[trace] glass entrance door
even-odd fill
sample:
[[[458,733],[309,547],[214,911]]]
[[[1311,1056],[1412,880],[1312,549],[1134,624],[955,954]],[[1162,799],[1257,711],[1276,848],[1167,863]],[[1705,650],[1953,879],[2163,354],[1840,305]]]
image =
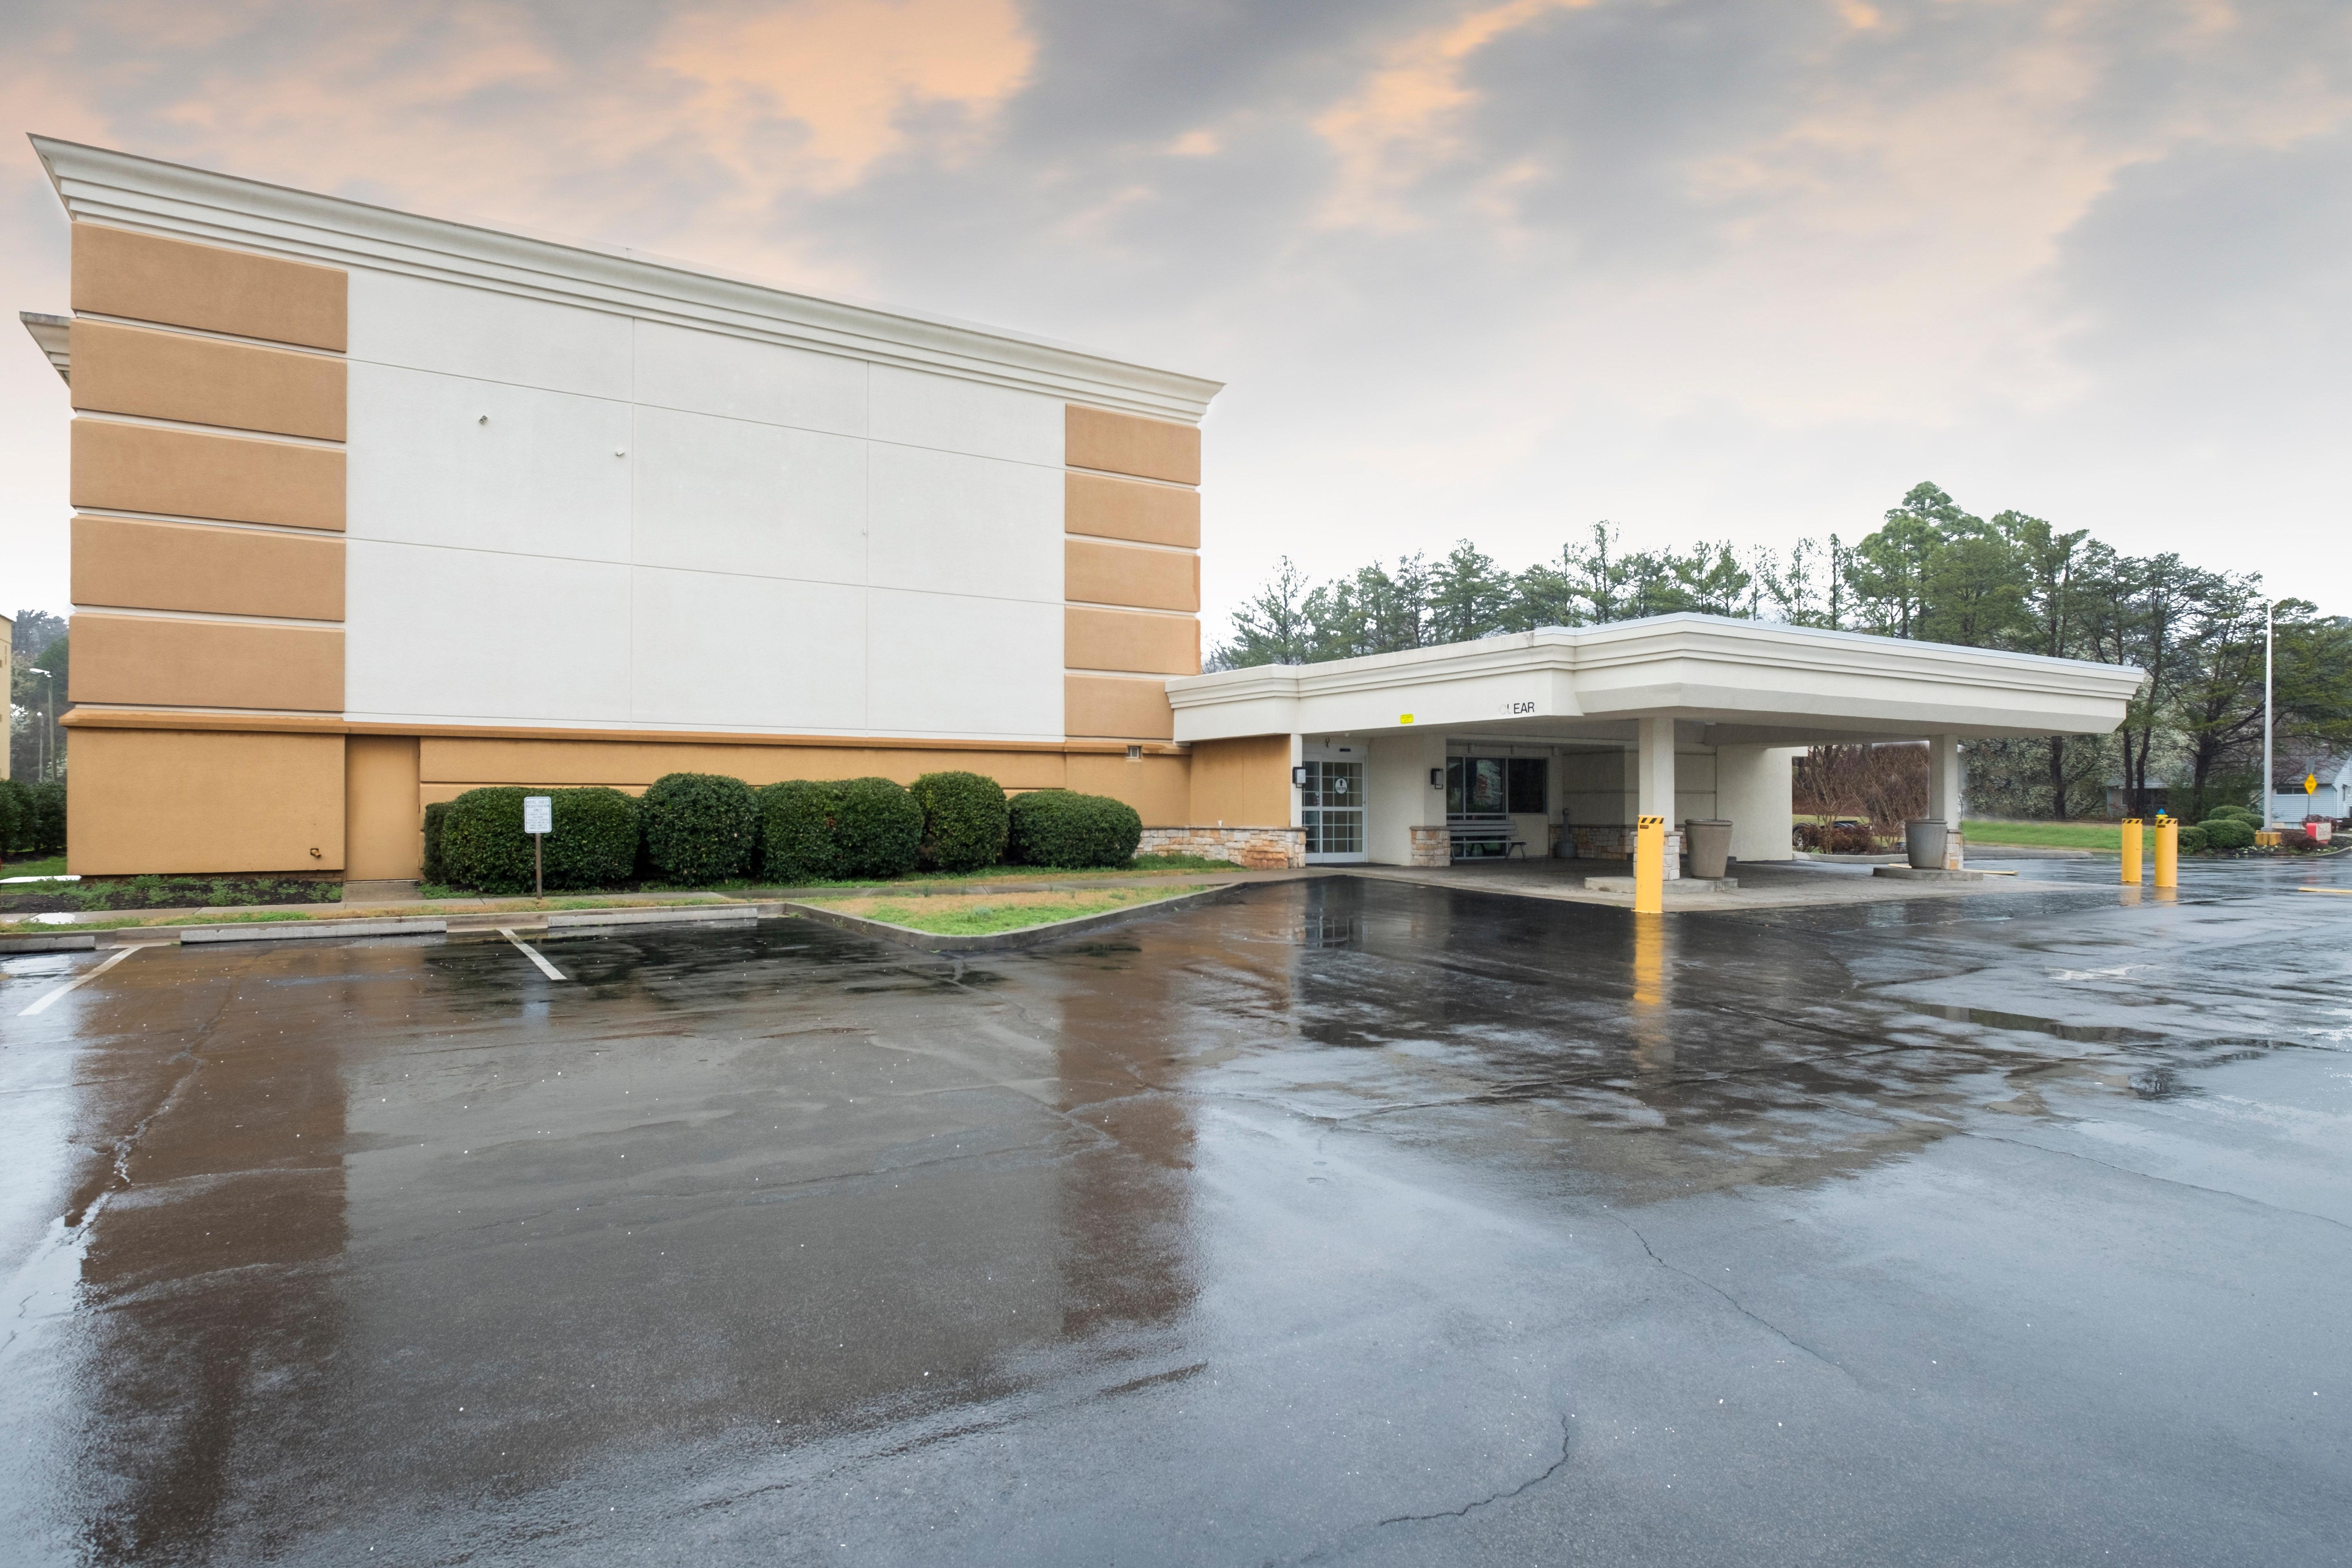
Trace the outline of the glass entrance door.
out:
[[[1364,769],[1363,763],[1308,759],[1304,763],[1306,776],[1302,791],[1303,821],[1306,832],[1306,858],[1309,864],[1365,861]]]

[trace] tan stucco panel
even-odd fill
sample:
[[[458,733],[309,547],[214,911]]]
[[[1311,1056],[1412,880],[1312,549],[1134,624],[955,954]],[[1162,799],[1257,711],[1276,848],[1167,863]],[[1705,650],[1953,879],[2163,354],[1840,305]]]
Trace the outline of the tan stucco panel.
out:
[[[1066,473],[1065,523],[1066,532],[1192,549],[1200,544],[1201,499],[1197,490],[1088,473]]]
[[[1066,462],[1067,466],[1137,476],[1186,485],[1199,485],[1201,479],[1201,432],[1197,426],[1072,404],[1066,405]]]
[[[78,515],[72,522],[71,595],[76,605],[340,621],[344,614],[344,541],[205,525]]]
[[[341,352],[346,348],[348,274],[336,268],[86,223],[72,226],[71,303],[77,312],[92,312]]]
[[[344,739],[341,736],[81,729],[73,736],[68,778],[69,869],[79,875],[225,873],[343,868]]]
[[[1291,824],[1290,738],[1285,734],[1196,742],[1191,751],[1191,826],[1287,826]]]
[[[1068,788],[1085,793],[1113,796],[1135,807],[1146,827],[1190,826],[1189,759],[1181,756],[1146,756],[1132,760],[1118,756],[1072,755],[1068,767]]]
[[[1160,679],[1072,674],[1065,677],[1065,731],[1071,736],[1166,741],[1173,737],[1172,710]]]
[[[1098,670],[1178,675],[1199,673],[1199,623],[1194,617],[1107,609],[1069,607],[1066,609],[1066,666],[1074,670]]]
[[[246,622],[197,620],[79,613],[69,622],[74,657],[68,681],[72,701],[164,706],[335,711],[342,709],[344,635],[340,627],[291,627]]]
[[[70,326],[71,399],[74,408],[340,441],[345,435],[347,365],[339,358],[79,319]]]
[[[70,499],[72,505],[339,531],[345,527],[346,456],[341,449],[86,418],[71,422]]]
[[[347,858],[346,876],[353,880],[416,879],[420,874],[422,852],[422,805],[419,789],[420,747],[416,738],[395,736],[352,736],[346,740],[344,815]]]
[[[1192,612],[1200,609],[1198,555],[1091,540],[1066,539],[1065,596],[1071,601]]]

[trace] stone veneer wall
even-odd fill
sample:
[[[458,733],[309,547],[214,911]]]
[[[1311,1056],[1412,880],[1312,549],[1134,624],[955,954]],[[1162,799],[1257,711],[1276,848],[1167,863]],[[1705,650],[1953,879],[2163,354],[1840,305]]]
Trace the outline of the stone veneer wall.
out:
[[[1145,828],[1136,854],[1184,854],[1204,858],[1227,861],[1250,869],[1296,868],[1305,866],[1305,829],[1301,827],[1258,827],[1236,828],[1184,826]]]
[[[1439,868],[1450,866],[1452,859],[1450,828],[1444,826],[1414,826],[1410,829],[1410,865],[1416,868]]]
[[[1637,829],[1629,826],[1573,826],[1570,830],[1573,837],[1575,859],[1633,859]],[[1665,836],[1664,877],[1667,879],[1680,879],[1684,837],[1678,832],[1668,832]]]

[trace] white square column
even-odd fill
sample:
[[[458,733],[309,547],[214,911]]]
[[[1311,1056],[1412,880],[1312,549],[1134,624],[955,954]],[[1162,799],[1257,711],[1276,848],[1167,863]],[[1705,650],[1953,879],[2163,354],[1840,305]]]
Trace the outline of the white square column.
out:
[[[1639,718],[1636,754],[1636,816],[1657,816],[1664,820],[1669,833],[1675,831],[1675,721],[1664,718]]]
[[[1958,735],[1937,734],[1930,741],[1930,767],[1927,816],[1957,830],[1963,811],[1961,759]]]
[[[1930,738],[1928,818],[1944,823],[1947,829],[1945,869],[1961,869],[1964,864],[1964,845],[1960,824],[1964,809],[1962,764],[1958,735],[1945,733]]]

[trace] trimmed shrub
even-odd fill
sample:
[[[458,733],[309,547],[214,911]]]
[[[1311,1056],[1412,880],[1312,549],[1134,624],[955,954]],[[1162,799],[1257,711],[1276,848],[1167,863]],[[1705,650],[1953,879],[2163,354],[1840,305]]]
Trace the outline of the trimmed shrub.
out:
[[[530,840],[521,832],[523,787],[488,786],[465,792],[448,803],[441,823],[440,864],[448,884],[494,895],[530,891],[532,882]]]
[[[840,860],[832,828],[835,785],[820,781],[793,780],[768,785],[757,792],[761,821],[760,872],[765,880],[784,885],[841,879]]]
[[[544,844],[544,882],[549,889],[588,889],[614,888],[633,879],[640,836],[638,801],[616,789],[596,786],[550,791],[552,830]]]
[[[443,847],[443,837],[451,802],[435,802],[425,806],[423,836],[424,843],[421,877],[425,882],[445,886],[449,880]]]
[[[941,772],[920,775],[908,791],[923,815],[918,863],[926,869],[957,872],[970,871],[994,864],[1004,852],[1009,831],[1009,814],[1005,792],[994,779],[969,772]]]
[[[538,790],[507,785],[470,790],[441,806],[427,808],[426,879],[494,894],[527,893],[533,886],[532,842],[523,831],[522,801],[527,795],[546,794],[551,799],[551,830],[543,843],[543,882],[551,891],[601,889],[628,882],[634,870],[637,836],[637,804],[619,791],[602,787]]]
[[[65,851],[68,845],[68,786],[62,783],[31,784],[25,786],[25,819],[20,830],[26,850],[44,855]]]
[[[887,778],[866,777],[844,781],[833,786],[833,836],[840,876],[855,879],[900,877],[915,868],[923,830],[923,810],[906,789]]]
[[[2178,829],[2177,847],[2180,854],[2203,854],[2209,847],[2209,837],[2206,829],[2201,826],[2185,825]]]
[[[30,808],[29,798],[23,784],[13,780],[0,780],[0,856],[20,853],[20,846],[25,842]]]
[[[1031,791],[1013,797],[1010,803],[1010,845],[1013,858],[1023,863],[1051,868],[1074,868],[1124,866],[1131,860],[1142,832],[1139,816],[1131,806],[1110,797],[1051,789]]]
[[[2233,817],[2252,823],[2259,823],[2260,817],[2252,808],[2235,805],[2224,805],[2210,808],[2201,819],[2201,823],[2209,823],[2219,817]]]
[[[2256,829],[2252,822],[2234,816],[2208,817],[2200,826],[2210,849],[2231,850],[2246,848],[2253,845]]]
[[[719,774],[675,773],[657,779],[645,794],[640,806],[646,858],[656,874],[670,884],[689,886],[726,880],[745,875],[754,867],[760,823],[759,805],[750,785],[740,779]]]

